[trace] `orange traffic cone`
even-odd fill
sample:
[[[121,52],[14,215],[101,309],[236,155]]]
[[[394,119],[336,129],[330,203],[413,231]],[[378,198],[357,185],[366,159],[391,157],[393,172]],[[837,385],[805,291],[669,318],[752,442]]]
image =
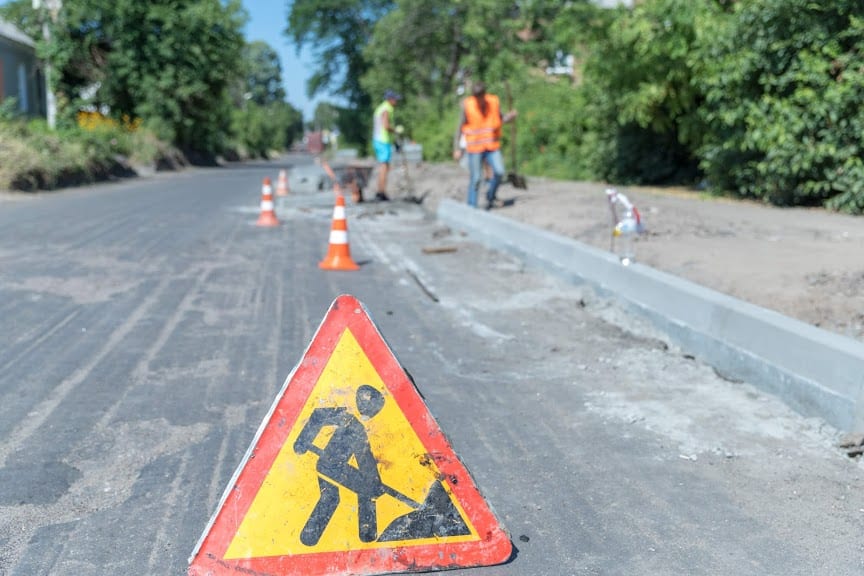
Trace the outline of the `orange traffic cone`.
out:
[[[275,226],[279,226],[280,223],[276,216],[275,211],[272,192],[271,181],[269,177],[265,177],[262,186],[261,211],[258,219],[255,225],[270,227]]]
[[[336,195],[336,201],[333,214],[333,219],[330,233],[328,254],[319,264],[319,268],[330,270],[340,270],[345,271],[358,270],[359,266],[351,259],[348,240],[347,223],[345,212],[345,201],[344,197],[341,193]]]
[[[289,189],[288,185],[287,174],[285,170],[280,170],[279,176],[277,181],[276,196],[287,196],[289,193]]]

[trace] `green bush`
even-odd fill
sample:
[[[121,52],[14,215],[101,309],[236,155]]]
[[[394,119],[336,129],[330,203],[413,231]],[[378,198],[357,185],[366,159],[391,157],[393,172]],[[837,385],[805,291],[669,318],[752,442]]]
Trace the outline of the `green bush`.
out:
[[[540,78],[522,86],[514,85],[514,107],[519,112],[516,120],[517,166],[510,166],[511,170],[521,174],[538,175],[561,179],[585,179],[591,176],[586,152],[589,120],[583,91],[574,89],[568,79],[551,80]],[[505,125],[504,130],[505,161],[510,165],[513,152],[511,140],[512,127]]]
[[[422,144],[423,148],[424,159],[433,162],[447,162],[452,160],[454,137],[458,120],[458,105],[454,103],[447,114],[439,115],[428,114],[424,115],[415,115],[416,124],[406,126],[407,138]],[[397,109],[397,122],[402,122],[399,118]]]
[[[294,138],[298,136],[301,130],[302,121],[297,111],[284,102],[277,102],[263,106],[250,102],[243,108],[234,109],[231,114],[230,132],[232,136],[232,146],[240,157],[255,158],[266,158],[275,152],[287,149]]]
[[[700,40],[699,29],[713,25],[719,16],[713,2],[706,0],[645,0],[631,10],[619,10],[615,18],[593,44],[585,66],[583,90],[591,119],[587,130],[592,131],[589,168],[595,177],[612,181],[647,184],[690,183],[696,178],[697,159],[695,153],[703,131],[702,120],[698,113],[702,99],[701,88],[695,80],[698,72],[691,55]]]
[[[11,121],[19,118],[20,114],[18,108],[18,101],[17,97],[6,97],[0,101],[0,121]]]
[[[821,205],[851,213],[864,213],[864,167],[861,160],[864,149],[864,73],[861,66],[861,55],[864,51],[864,5],[858,0],[839,0],[819,4],[806,0],[756,0],[738,4],[733,19],[725,26],[716,30],[716,39],[702,48],[701,59],[707,63],[702,79],[707,99],[701,111],[709,128],[700,152],[703,167],[712,187],[783,206]]]

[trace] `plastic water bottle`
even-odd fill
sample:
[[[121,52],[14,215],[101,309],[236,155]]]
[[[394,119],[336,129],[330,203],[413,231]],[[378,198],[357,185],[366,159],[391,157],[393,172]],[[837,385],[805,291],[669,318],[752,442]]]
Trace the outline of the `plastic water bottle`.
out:
[[[624,217],[615,227],[614,234],[618,242],[618,254],[620,262],[625,266],[630,265],[635,259],[633,247],[633,240],[638,231],[638,223],[630,211],[625,213]]]
[[[616,251],[623,266],[628,266],[635,260],[634,249],[634,237],[643,232],[644,228],[638,210],[625,195],[610,187],[606,192],[613,218],[616,223],[613,229],[613,241],[616,245]],[[623,216],[618,219],[618,205],[623,209]]]

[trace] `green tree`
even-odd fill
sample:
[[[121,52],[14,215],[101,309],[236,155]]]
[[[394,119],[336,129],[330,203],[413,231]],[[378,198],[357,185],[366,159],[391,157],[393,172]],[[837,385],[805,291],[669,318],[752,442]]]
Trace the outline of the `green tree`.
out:
[[[258,157],[267,158],[273,153],[277,154],[288,148],[290,144],[302,136],[302,113],[286,102],[274,102],[265,106],[261,106],[251,101],[245,107],[234,109],[232,115],[232,129],[239,153],[246,157]]]
[[[577,64],[589,54],[593,45],[605,37],[608,25],[615,15],[615,11],[600,8],[592,0],[558,0],[554,1],[537,0],[530,2],[525,2],[523,6],[521,36],[533,40],[527,47],[527,52],[533,61],[539,64],[538,59],[550,60],[558,53],[574,55]]]
[[[716,39],[705,47],[701,57],[707,64],[703,77],[707,100],[701,111],[709,128],[701,152],[704,168],[713,187],[781,205],[824,205],[854,213],[864,213],[864,86],[861,58],[864,53],[864,5],[858,0],[839,0],[821,3],[804,0],[754,0],[736,5],[734,17],[727,25],[714,30]]]
[[[309,45],[316,53],[317,69],[309,81],[308,96],[313,96],[327,91],[343,97],[353,106],[368,105],[368,96],[360,84],[360,79],[369,67],[363,55],[363,50],[377,21],[392,8],[394,2],[390,0],[331,0],[324,2],[317,0],[295,0],[291,3],[286,33],[294,42],[298,49]]]
[[[327,102],[320,102],[316,107],[313,114],[312,124],[313,130],[331,130],[338,127],[337,123],[339,116],[339,112],[337,107],[331,103]]]
[[[255,41],[246,45],[243,55],[243,69],[245,73],[242,90],[244,97],[247,93],[251,102],[263,106],[284,101],[286,96],[282,83],[282,73],[281,64],[277,52],[264,41]]]
[[[453,104],[449,97],[455,93],[463,52],[461,40],[461,11],[455,8],[453,0],[400,0],[392,11],[383,17],[376,25],[372,36],[364,51],[364,57],[371,64],[368,71],[361,80],[364,89],[378,100],[387,89],[394,89],[403,94],[415,96],[432,103],[440,110],[446,105]],[[436,26],[430,26],[429,22],[435,22]]]
[[[232,122],[232,132],[240,154],[251,157],[267,157],[273,152],[279,152],[289,147],[292,142],[300,138],[302,134],[302,113],[285,101],[286,94],[282,84],[282,72],[278,54],[267,43],[256,41],[247,45],[243,51],[242,77],[238,78],[233,90],[234,108]]]
[[[695,72],[691,54],[700,41],[697,34],[702,21],[714,22],[718,14],[714,0],[646,0],[632,9],[618,9],[602,37],[596,40],[585,67],[584,82],[591,113],[598,120],[591,130],[597,135],[596,173],[608,180],[642,183],[659,183],[695,179],[698,160],[696,155],[703,129],[699,108],[703,99],[698,83],[694,81]]]
[[[12,0],[0,6],[0,18],[12,23],[22,31],[29,35],[32,39],[38,39],[42,37],[41,25],[38,13],[32,9],[32,0]]]
[[[239,0],[153,0],[149,2],[130,0],[67,0],[52,31],[53,41],[46,55],[59,72],[58,89],[62,102],[67,102],[67,119],[75,113],[81,90],[97,88],[91,104],[107,107],[113,117],[141,118],[161,136],[190,152],[218,153],[229,131],[231,103],[229,91],[238,75],[244,43],[242,33],[246,17]]]
[[[364,149],[370,138],[372,100],[361,84],[361,79],[369,68],[369,63],[363,55],[364,48],[369,40],[376,22],[394,6],[393,0],[331,0],[324,2],[317,0],[295,0],[291,3],[286,32],[299,49],[309,45],[315,54],[317,68],[310,79],[307,88],[307,95],[311,97],[326,92],[343,97],[349,105],[339,114],[338,127],[346,141],[356,143]]]

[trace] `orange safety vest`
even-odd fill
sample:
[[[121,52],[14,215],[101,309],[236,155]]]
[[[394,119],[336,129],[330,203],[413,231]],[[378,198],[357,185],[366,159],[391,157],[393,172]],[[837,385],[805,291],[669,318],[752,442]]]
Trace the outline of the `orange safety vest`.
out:
[[[499,100],[497,96],[486,93],[485,97],[488,107],[486,117],[482,115],[476,98],[472,96],[463,100],[463,108],[465,113],[466,123],[461,127],[466,139],[466,152],[471,153],[480,153],[486,151],[492,151],[500,149],[500,134],[502,123]]]

